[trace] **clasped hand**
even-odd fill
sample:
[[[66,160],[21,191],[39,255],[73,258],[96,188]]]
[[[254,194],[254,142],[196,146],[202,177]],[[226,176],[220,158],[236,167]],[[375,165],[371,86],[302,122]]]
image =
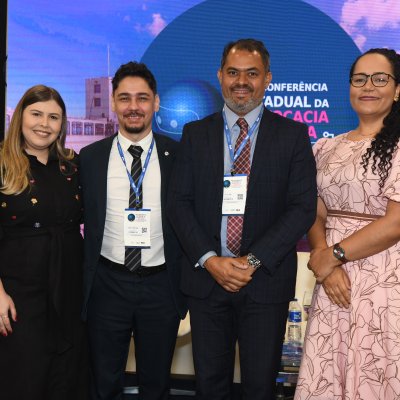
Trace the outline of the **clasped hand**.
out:
[[[336,304],[340,307],[348,308],[351,300],[350,293],[351,287],[350,280],[347,273],[342,266],[339,261],[334,258],[331,247],[327,248],[318,248],[311,251],[310,259],[307,265],[309,269],[313,272],[317,282],[323,286],[326,294],[332,303]]]
[[[224,289],[230,292],[237,292],[251,281],[254,269],[247,264],[247,257],[245,256],[238,258],[213,256],[206,260],[204,265],[207,270],[213,277]]]

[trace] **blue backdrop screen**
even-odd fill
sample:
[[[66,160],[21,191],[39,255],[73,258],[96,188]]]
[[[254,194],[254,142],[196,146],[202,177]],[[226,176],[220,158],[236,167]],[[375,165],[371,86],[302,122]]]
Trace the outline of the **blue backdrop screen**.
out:
[[[348,102],[348,71],[353,60],[362,52],[372,47],[388,47],[400,50],[400,2],[381,0],[233,0],[180,0],[104,1],[54,0],[50,8],[47,0],[21,0],[9,2],[8,17],[7,124],[20,97],[29,86],[41,83],[52,86],[59,90],[67,104],[69,124],[67,144],[79,151],[82,146],[115,132],[119,127],[109,107],[109,79],[120,65],[131,60],[142,60],[152,69],[158,82],[161,106],[154,120],[154,129],[179,141],[184,124],[221,109],[223,103],[217,77],[222,50],[226,43],[239,38],[252,37],[262,40],[270,52],[273,80],[266,94],[265,105],[275,112],[308,124],[311,141],[345,132],[355,126],[357,120]],[[101,85],[102,98],[90,92],[92,85]]]

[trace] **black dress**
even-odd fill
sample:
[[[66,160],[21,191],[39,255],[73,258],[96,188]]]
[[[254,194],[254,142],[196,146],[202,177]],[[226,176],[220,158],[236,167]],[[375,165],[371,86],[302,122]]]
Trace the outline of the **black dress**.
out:
[[[47,165],[42,164],[33,156],[28,156],[32,175],[31,186],[18,196],[0,194],[0,277],[6,292],[13,298],[17,312],[17,322],[12,322],[13,333],[6,337],[0,336],[0,399],[5,400],[55,400],[86,399],[87,383],[87,366],[85,325],[81,322],[83,241],[80,231],[82,211],[78,178],[78,159],[60,166],[57,158],[50,155]]]

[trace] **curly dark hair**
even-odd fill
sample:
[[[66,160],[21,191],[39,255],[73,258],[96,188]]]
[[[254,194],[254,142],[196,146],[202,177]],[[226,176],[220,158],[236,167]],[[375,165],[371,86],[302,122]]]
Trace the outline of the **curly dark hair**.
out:
[[[112,80],[112,90],[114,94],[119,85],[122,80],[127,77],[139,77],[145,80],[155,96],[157,93],[157,84],[154,76],[152,73],[144,63],[140,63],[135,61],[132,61],[125,64],[122,64],[116,72]]]
[[[379,175],[379,187],[382,189],[389,174],[392,164],[392,160],[393,154],[397,147],[400,136],[400,101],[393,101],[392,107],[389,113],[383,120],[383,126],[375,137],[370,146],[362,157],[361,165],[364,167],[364,173],[367,173],[367,167],[372,157],[372,172]],[[379,54],[385,57],[391,64],[396,83],[400,84],[400,55],[393,50],[384,48],[375,48],[369,50],[358,57],[352,65],[350,72],[350,77],[352,76],[355,66],[359,59],[368,54]]]

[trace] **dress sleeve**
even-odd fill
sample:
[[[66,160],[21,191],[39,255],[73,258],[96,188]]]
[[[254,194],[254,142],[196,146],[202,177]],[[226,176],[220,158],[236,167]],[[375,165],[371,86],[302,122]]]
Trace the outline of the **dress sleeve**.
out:
[[[313,146],[313,151],[317,166],[318,169],[318,162],[321,156],[324,152],[323,150],[325,146],[323,146],[327,143],[328,139],[326,138],[320,138]]]
[[[385,183],[383,190],[383,195],[390,200],[400,202],[400,148],[398,147],[392,159],[392,166],[388,176]]]
[[[323,157],[325,144],[326,144],[328,139],[326,138],[320,138],[313,146],[313,151],[316,163],[317,173],[318,176],[318,172],[321,168],[321,157]],[[317,191],[318,197],[321,197],[320,188],[319,184],[318,186],[317,184]]]

